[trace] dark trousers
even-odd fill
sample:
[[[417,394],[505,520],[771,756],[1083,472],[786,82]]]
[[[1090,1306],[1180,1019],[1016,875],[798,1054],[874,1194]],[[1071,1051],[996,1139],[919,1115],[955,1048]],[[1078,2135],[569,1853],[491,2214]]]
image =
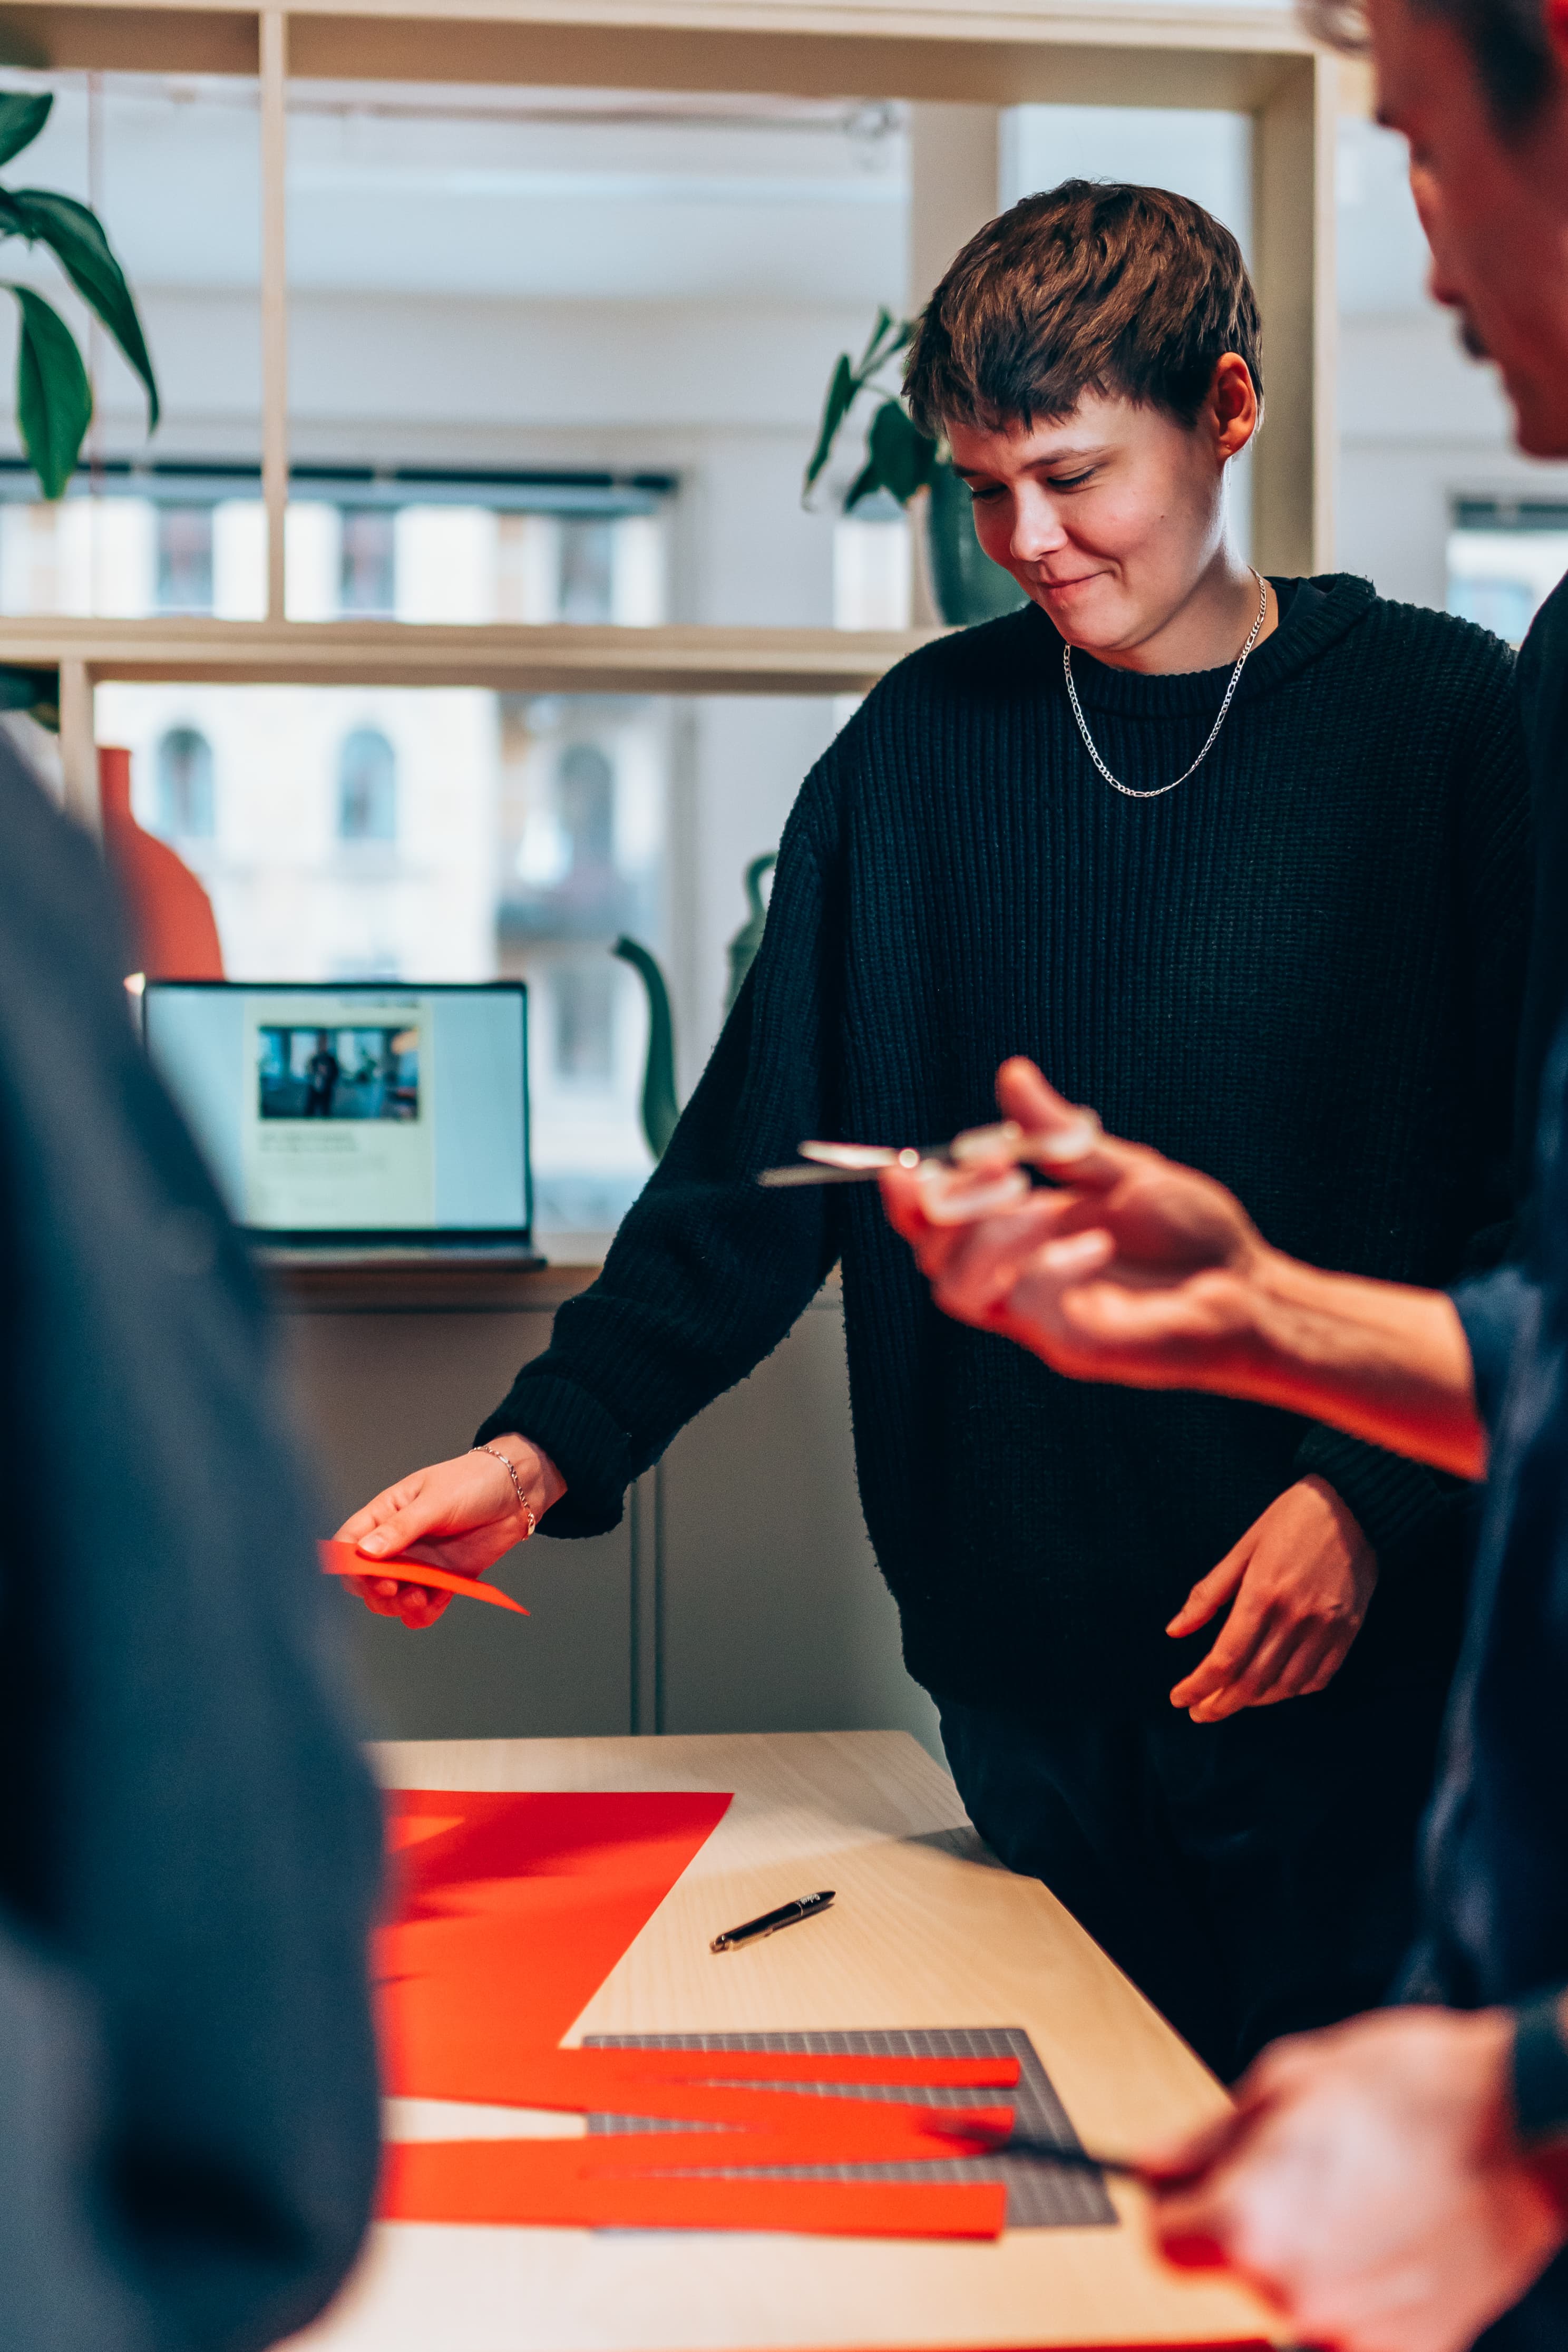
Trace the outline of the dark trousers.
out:
[[[1322,1693],[1200,1727],[1168,1705],[1126,1719],[1026,1719],[968,1704],[942,1705],[942,1735],[956,1781],[977,1831],[1009,1868],[1040,1877],[1223,2080],[1232,2081],[1268,2041],[1377,2006],[1386,1995],[1414,1931],[1417,1829],[1432,1782],[1448,1684],[1434,1673],[1359,1687],[1352,1675]]]

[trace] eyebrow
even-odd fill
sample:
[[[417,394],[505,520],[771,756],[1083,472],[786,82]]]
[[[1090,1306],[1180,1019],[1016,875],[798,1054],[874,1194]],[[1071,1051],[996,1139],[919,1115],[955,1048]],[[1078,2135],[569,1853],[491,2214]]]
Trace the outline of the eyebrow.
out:
[[[1048,452],[1030,461],[1029,470],[1053,469],[1068,464],[1080,466],[1095,461],[1110,453],[1110,445],[1092,445],[1080,447],[1067,446]],[[956,468],[961,478],[978,477],[984,478],[996,478],[982,466],[968,467],[958,464]]]

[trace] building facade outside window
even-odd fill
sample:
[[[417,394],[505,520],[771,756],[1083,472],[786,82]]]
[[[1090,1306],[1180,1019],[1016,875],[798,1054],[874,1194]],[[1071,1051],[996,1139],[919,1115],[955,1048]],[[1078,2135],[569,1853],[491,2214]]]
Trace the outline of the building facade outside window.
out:
[[[212,506],[160,506],[155,510],[155,604],[159,613],[173,614],[204,614],[212,613],[214,601],[214,513]]]
[[[167,730],[159,740],[156,751],[156,793],[157,831],[169,839],[181,841],[212,839],[215,831],[215,801],[213,751],[207,738],[191,726],[177,726]]]
[[[614,1074],[615,967],[606,958],[591,962],[572,961],[558,965],[549,978],[554,1014],[554,1069],[558,1079],[608,1087]]]
[[[340,512],[340,607],[344,615],[389,618],[396,614],[396,511],[391,508],[344,508]]]
[[[576,624],[608,624],[614,616],[615,554],[615,521],[611,516],[595,516],[565,517],[560,527],[559,620]]]
[[[337,835],[341,841],[392,843],[397,836],[396,754],[388,737],[375,728],[358,728],[345,739],[339,759]]]

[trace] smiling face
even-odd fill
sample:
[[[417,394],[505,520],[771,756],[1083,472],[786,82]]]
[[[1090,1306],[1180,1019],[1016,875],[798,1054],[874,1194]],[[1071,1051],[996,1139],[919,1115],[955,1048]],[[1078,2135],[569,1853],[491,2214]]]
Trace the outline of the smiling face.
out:
[[[1448,22],[1413,12],[1406,0],[1371,0],[1369,17],[1376,68],[1380,121],[1405,135],[1411,148],[1411,189],[1433,254],[1428,283],[1434,298],[1461,314],[1468,348],[1496,362],[1514,410],[1519,446],[1532,456],[1568,456],[1568,108],[1559,97],[1511,143],[1500,131],[1468,45]]]
[[[1166,667],[1158,647],[1227,558],[1225,470],[1257,426],[1258,407],[1246,363],[1231,353],[1220,361],[1209,399],[1190,428],[1163,409],[1090,392],[1063,420],[1000,431],[953,421],[946,426],[955,466],[973,492],[976,532],[985,551],[1046,612],[1066,642],[1119,666]]]

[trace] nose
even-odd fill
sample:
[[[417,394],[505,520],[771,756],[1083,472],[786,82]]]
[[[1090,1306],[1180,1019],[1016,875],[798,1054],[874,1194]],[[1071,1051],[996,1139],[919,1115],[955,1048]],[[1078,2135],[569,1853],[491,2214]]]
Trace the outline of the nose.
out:
[[[1022,563],[1037,562],[1057,551],[1068,542],[1068,537],[1054,502],[1039,484],[1028,481],[1019,485],[1015,495],[1010,551],[1014,561]]]

